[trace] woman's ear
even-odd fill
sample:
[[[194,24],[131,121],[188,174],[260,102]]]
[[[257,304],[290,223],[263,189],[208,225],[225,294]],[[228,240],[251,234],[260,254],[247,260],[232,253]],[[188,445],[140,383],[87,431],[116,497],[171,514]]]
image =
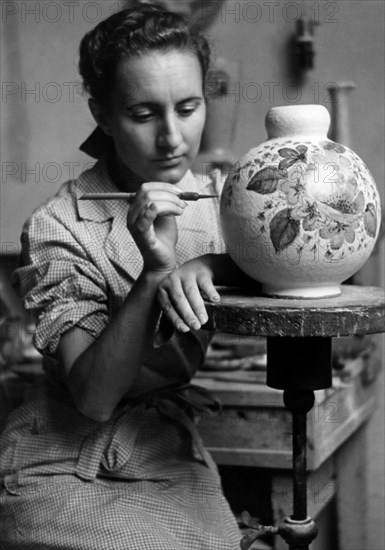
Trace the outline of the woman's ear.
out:
[[[110,121],[110,118],[107,113],[105,108],[103,107],[93,99],[89,99],[88,104],[93,117],[98,125],[103,130],[106,135],[112,136],[112,129]]]

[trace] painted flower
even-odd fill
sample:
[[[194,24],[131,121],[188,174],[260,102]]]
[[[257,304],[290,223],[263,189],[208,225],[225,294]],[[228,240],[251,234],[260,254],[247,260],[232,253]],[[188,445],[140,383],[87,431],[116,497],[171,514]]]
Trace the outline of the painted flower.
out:
[[[330,141],[326,141],[319,144],[322,146],[323,150],[317,154],[317,153],[312,157],[315,162],[331,163],[335,164],[337,168],[351,170],[352,168],[351,159],[352,161],[351,155],[346,155],[347,151],[345,147],[340,144]]]
[[[333,186],[332,191],[327,199],[319,204],[319,207],[322,212],[336,221],[350,223],[358,217],[363,214],[365,206],[365,199],[362,191],[357,192],[357,182],[354,178],[350,178],[342,184],[336,185]]]
[[[349,177],[345,178],[344,174],[340,172],[336,173],[336,178],[325,180],[320,183],[316,176],[311,174],[312,170],[308,170],[307,174],[304,179],[306,183],[306,188],[308,195],[316,201],[318,209],[326,216],[336,221],[346,223],[350,223],[354,220],[363,215],[365,204],[363,192],[358,190],[358,183],[355,177]]]
[[[336,149],[330,148],[320,152],[312,154],[307,169],[313,171],[313,178],[319,187],[321,181],[326,191],[329,185],[333,183],[339,183],[343,179],[349,177],[353,170],[353,166],[349,157],[339,154]]]
[[[321,238],[325,239],[330,240],[330,245],[331,249],[335,250],[339,249],[343,245],[345,241],[349,244],[353,244],[355,237],[355,231],[359,226],[358,220],[354,220],[351,224],[340,222],[333,222],[329,224],[320,230],[319,234]]]
[[[291,177],[289,179],[285,179],[281,184],[280,189],[285,193],[287,202],[291,205],[297,204],[305,190],[305,186],[302,182],[300,177],[295,178]]]
[[[311,231],[317,228],[317,223],[322,222],[323,218],[322,214],[317,207],[317,203],[309,197],[303,196],[300,200],[296,207],[292,211],[292,218],[295,219],[302,220],[302,226],[305,231]]]

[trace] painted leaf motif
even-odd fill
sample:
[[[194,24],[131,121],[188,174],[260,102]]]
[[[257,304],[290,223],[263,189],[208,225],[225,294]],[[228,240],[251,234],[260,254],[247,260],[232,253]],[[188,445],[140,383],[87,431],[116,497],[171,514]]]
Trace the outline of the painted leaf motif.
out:
[[[366,208],[364,214],[364,226],[366,231],[368,235],[374,238],[376,234],[377,226],[377,216],[375,206],[371,203],[369,203]]]
[[[345,169],[350,170],[351,166],[351,162],[350,162],[349,158],[344,157],[340,155],[339,154],[339,159],[338,163],[340,167],[341,168]]]
[[[298,158],[298,151],[290,148],[284,147],[286,148],[282,148],[278,151],[281,156],[285,158],[289,158],[296,159]]]
[[[332,141],[324,141],[326,142],[322,142],[321,145],[325,150],[335,151],[338,153],[343,153],[347,150],[340,144]]]
[[[291,217],[291,213],[292,209],[288,208],[280,211],[272,218],[270,225],[270,236],[276,252],[280,252],[289,246],[299,234],[300,224],[299,220],[296,220]]]
[[[279,163],[279,169],[283,170],[288,168],[298,161],[306,161],[306,157],[305,155],[307,151],[307,147],[303,145],[298,145],[295,150],[287,147],[283,148],[278,151],[280,155],[285,158]]]
[[[362,212],[364,209],[365,200],[362,191],[360,191],[356,198],[354,200],[354,207],[356,212]]]
[[[286,173],[273,166],[274,167],[266,167],[257,172],[251,179],[248,184],[246,189],[262,194],[269,194],[275,192],[277,188],[279,183],[286,175]]]
[[[294,164],[297,162],[298,158],[297,157],[295,158],[289,158],[291,159],[286,158],[279,162],[279,169],[282,170],[288,169],[289,168]]]
[[[355,234],[354,230],[350,227],[346,227],[348,228],[344,228],[344,235],[345,241],[351,244],[354,242],[355,238]]]
[[[312,155],[312,161],[317,164],[326,164],[328,161],[325,155],[324,155],[317,153]]]

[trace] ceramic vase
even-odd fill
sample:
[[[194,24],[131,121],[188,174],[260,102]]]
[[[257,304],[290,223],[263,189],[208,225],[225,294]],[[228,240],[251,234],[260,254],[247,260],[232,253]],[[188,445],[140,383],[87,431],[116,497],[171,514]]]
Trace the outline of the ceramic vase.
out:
[[[378,235],[381,216],[379,195],[372,176],[363,161],[350,149],[326,138],[330,122],[328,110],[320,105],[298,105],[272,108],[267,114],[265,122],[268,137],[267,141],[252,149],[238,161],[226,179],[221,198],[221,224],[227,251],[239,267],[252,278],[262,283],[264,294],[281,297],[304,298],[317,298],[340,295],[340,285],[361,268],[370,255]]]

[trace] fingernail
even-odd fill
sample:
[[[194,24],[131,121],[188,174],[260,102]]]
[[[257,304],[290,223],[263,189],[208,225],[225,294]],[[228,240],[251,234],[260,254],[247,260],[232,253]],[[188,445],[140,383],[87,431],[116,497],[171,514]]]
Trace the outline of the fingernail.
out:
[[[185,333],[190,331],[190,328],[186,325],[182,323],[179,323],[177,326],[177,330],[181,332]]]
[[[197,321],[192,321],[190,325],[193,330],[199,330],[201,327],[200,323]]]
[[[214,301],[218,301],[220,300],[220,296],[218,294],[215,294],[211,295],[211,300]]]
[[[202,314],[200,315],[199,316],[199,320],[202,325],[206,323],[207,323],[208,319],[208,316],[206,314]]]

